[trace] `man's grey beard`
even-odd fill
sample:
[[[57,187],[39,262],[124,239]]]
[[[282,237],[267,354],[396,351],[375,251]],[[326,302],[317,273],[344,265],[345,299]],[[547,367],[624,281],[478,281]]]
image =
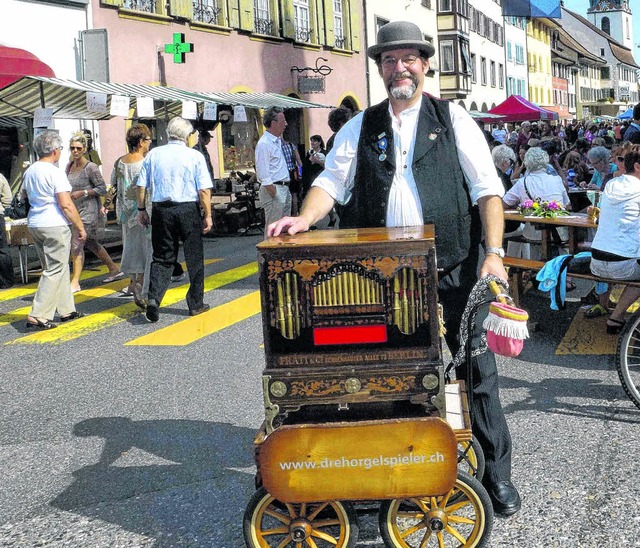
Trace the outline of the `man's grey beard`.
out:
[[[389,90],[391,97],[397,100],[407,100],[411,99],[414,95],[417,89],[417,86],[414,82],[410,85],[393,87],[393,85],[390,86]]]

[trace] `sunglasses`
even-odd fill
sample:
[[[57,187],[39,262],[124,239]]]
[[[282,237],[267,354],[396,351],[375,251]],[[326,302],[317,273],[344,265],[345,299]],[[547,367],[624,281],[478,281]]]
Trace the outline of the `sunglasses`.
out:
[[[70,150],[75,151],[80,151],[84,149],[84,147],[80,146],[69,146]]]

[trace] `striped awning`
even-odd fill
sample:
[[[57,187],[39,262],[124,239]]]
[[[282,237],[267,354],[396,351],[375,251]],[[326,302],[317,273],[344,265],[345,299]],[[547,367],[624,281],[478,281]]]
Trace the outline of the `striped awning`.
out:
[[[248,108],[266,108],[272,106],[278,106],[284,108],[330,108],[330,106],[272,93],[205,93],[189,91],[178,88],[137,84],[123,84],[41,77],[24,77],[18,81],[0,90],[0,116],[31,117],[36,109],[42,107],[52,108],[54,118],[97,120],[105,120],[114,117],[109,114],[111,95],[130,96],[130,108],[136,108],[137,97],[149,97],[154,99],[155,118],[163,118],[182,114],[182,101],[195,101],[201,110],[205,101],[232,106],[244,106]],[[86,92],[107,94],[107,112],[93,112],[87,109]]]

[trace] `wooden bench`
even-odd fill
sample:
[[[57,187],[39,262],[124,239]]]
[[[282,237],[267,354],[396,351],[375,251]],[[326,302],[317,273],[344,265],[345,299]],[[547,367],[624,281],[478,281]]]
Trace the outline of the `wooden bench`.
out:
[[[510,293],[515,305],[519,307],[519,302],[523,292],[524,286],[522,274],[527,271],[539,272],[546,263],[542,261],[505,256],[503,260],[503,264],[508,270]],[[640,281],[619,280],[599,277],[589,273],[578,273],[574,272],[569,268],[566,274],[572,278],[583,279],[615,285],[615,284],[629,286],[640,287]]]

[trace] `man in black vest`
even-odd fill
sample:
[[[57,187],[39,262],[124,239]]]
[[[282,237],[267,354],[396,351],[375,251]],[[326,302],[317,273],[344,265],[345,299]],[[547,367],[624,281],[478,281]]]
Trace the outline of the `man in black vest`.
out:
[[[326,215],[336,202],[342,205],[341,227],[411,226],[426,223],[435,223],[439,279],[438,298],[444,307],[448,346],[454,356],[460,345],[457,336],[461,317],[476,276],[479,263],[479,246],[484,228],[486,257],[480,269],[481,276],[492,274],[506,280],[507,276],[502,261],[503,210],[501,200],[504,190],[495,170],[486,141],[471,117],[458,105],[423,95],[422,88],[434,47],[425,41],[419,27],[410,22],[390,22],[379,29],[377,44],[368,49],[367,54],[375,60],[387,90],[388,99],[351,119],[336,136],[334,147],[326,159],[325,170],[315,181],[298,217],[286,217],[268,226],[268,235],[291,234],[304,231]],[[486,457],[486,471],[483,481],[490,495],[497,514],[507,516],[517,512],[521,504],[519,494],[511,482],[511,438],[499,399],[497,371],[494,354],[487,352],[473,358],[474,384],[474,433],[482,446]],[[457,370],[458,378],[464,378],[466,363]],[[473,342],[479,338],[479,328]]]

